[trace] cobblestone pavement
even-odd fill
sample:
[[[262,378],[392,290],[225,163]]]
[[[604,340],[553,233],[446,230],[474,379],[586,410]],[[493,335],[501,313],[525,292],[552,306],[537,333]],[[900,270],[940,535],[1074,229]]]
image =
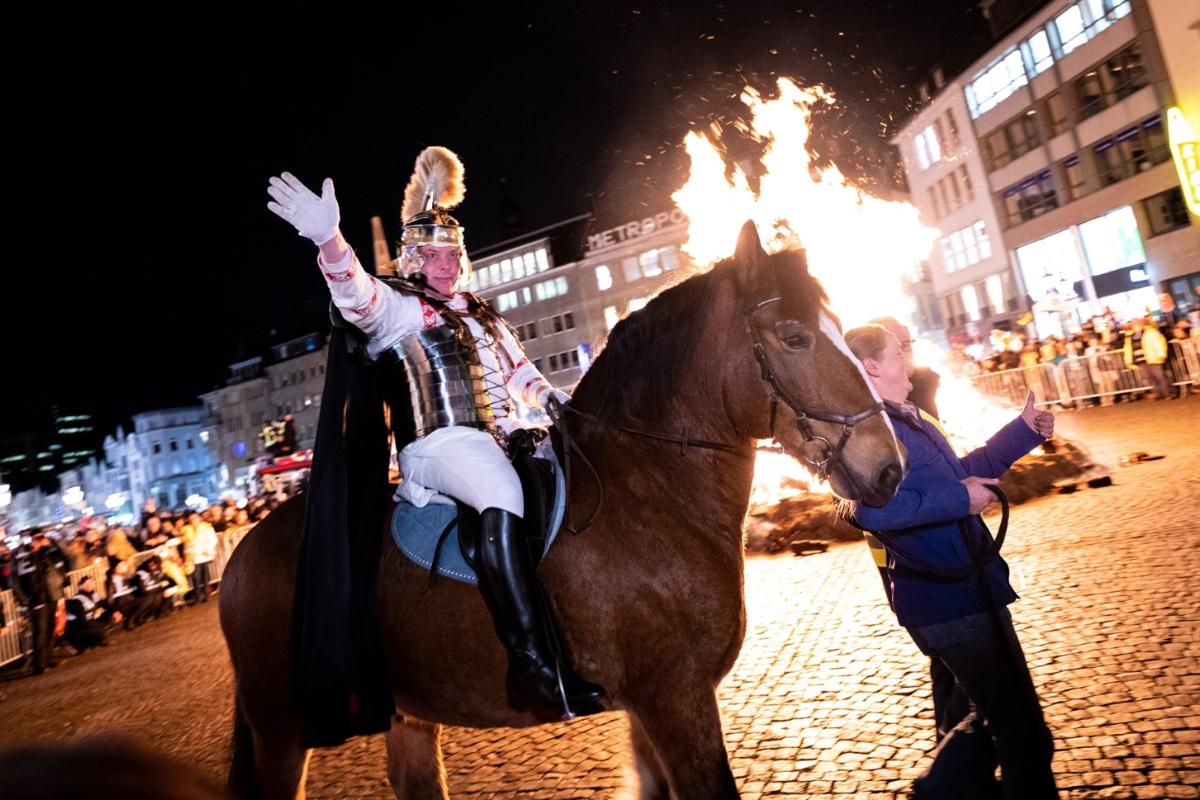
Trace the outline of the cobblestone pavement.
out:
[[[1065,798],[1200,798],[1200,587],[1195,560],[1200,544],[1196,511],[1200,502],[1200,397],[1184,401],[1122,405],[1059,415],[1059,429],[1114,469],[1114,487],[1045,498],[1013,509],[1006,553],[1021,600],[1012,608],[1059,749],[1054,764]],[[747,566],[748,636],[740,661],[721,687],[726,739],[744,797],[887,798],[898,796],[927,761],[933,735],[924,659],[893,621],[865,547],[851,543],[808,557],[753,558]],[[218,629],[215,604],[116,637],[111,647],[73,659],[43,676],[0,682],[0,745],[111,730],[126,732],[222,777],[228,755],[232,679]],[[611,715],[524,731],[448,729],[444,740],[452,794],[458,797],[599,798],[617,796],[630,762],[624,717]],[[375,736],[313,754],[308,781],[309,797],[388,797],[382,736]],[[1117,467],[1119,456],[1137,450],[1165,453],[1167,458],[1130,467]]]

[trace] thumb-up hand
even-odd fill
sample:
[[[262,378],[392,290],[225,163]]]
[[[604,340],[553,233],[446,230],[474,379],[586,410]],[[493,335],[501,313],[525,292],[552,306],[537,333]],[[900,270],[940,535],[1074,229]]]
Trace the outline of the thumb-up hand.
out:
[[[1035,395],[1033,391],[1029,391],[1025,405],[1021,413],[1021,417],[1032,430],[1044,439],[1052,438],[1054,431],[1054,416],[1051,412],[1038,410],[1035,404]]]

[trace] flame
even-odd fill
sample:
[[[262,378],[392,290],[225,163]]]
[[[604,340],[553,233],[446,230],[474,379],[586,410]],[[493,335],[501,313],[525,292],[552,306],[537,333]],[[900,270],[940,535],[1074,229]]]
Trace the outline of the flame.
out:
[[[914,360],[917,364],[932,367],[940,377],[936,399],[940,421],[953,449],[961,456],[984,443],[994,433],[1014,418],[1013,410],[999,405],[979,393],[968,379],[960,376],[948,359],[948,354],[929,341],[920,339],[914,341]]]
[[[769,252],[799,243],[806,249],[810,271],[824,284],[833,308],[849,327],[881,314],[903,319],[911,316],[912,303],[902,291],[904,282],[930,250],[941,233],[920,223],[918,211],[910,204],[877,198],[850,184],[834,165],[813,174],[809,143],[813,108],[836,103],[832,93],[821,87],[801,87],[785,77],[777,82],[778,96],[769,100],[752,88],[746,88],[740,98],[748,109],[747,134],[764,145],[757,195],[751,190],[749,176],[736,164],[727,179],[724,156],[707,136],[693,130],[683,143],[691,161],[688,179],[672,198],[689,217],[689,237],[683,248],[697,264],[710,265],[727,256],[743,222],[753,219]]]
[[[702,269],[727,256],[745,220],[754,220],[768,252],[799,244],[806,249],[810,272],[822,282],[832,307],[848,328],[880,315],[911,322],[914,306],[905,284],[941,233],[921,223],[915,206],[874,196],[849,183],[834,165],[815,172],[809,147],[813,110],[837,103],[833,93],[822,87],[802,87],[790,79],[780,78],[776,96],[768,98],[749,86],[740,95],[748,114],[738,127],[763,146],[757,193],[742,165],[727,166],[718,131],[687,133],[683,143],[690,160],[688,179],[672,198],[689,219],[688,239],[682,248]],[[1012,418],[1012,412],[986,402],[966,380],[956,376],[934,344],[919,341],[916,362],[933,367],[941,376],[938,404],[946,431],[959,453],[971,449]],[[779,451],[758,450],[750,508],[774,504],[797,491],[829,493],[829,486],[811,475],[800,463]]]
[[[780,450],[761,447],[756,452],[755,468],[749,504],[750,510],[775,505],[785,498],[801,491],[817,494],[832,494],[828,483],[817,478],[798,461]]]

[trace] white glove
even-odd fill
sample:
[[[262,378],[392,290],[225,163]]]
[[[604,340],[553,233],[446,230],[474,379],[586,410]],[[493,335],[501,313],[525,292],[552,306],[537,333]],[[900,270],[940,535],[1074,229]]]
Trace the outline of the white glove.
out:
[[[340,215],[332,180],[328,178],[324,180],[320,198],[290,173],[285,172],[279,177],[270,177],[268,193],[274,200],[267,205],[269,210],[293,225],[300,234],[320,246],[333,239],[338,232]]]
[[[560,405],[565,406],[571,399],[570,395],[563,391],[552,387],[548,386],[539,391],[537,398],[537,402],[540,408],[546,409],[551,399],[556,399]]]

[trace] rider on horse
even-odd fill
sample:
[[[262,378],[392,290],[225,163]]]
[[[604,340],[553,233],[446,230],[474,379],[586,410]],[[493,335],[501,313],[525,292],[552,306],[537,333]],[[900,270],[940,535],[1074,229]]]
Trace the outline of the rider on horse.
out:
[[[268,207],[320,248],[318,263],[334,302],[346,321],[365,333],[367,355],[375,361],[400,360],[405,365],[416,418],[416,439],[401,448],[398,459],[403,477],[395,497],[419,507],[451,497],[481,513],[476,563],[480,589],[508,655],[510,703],[533,702],[552,708],[569,707],[586,713],[597,709],[604,689],[577,676],[565,662],[557,663],[546,633],[549,628],[528,546],[518,528],[525,509],[520,481],[505,452],[508,436],[521,426],[514,413],[514,400],[539,408],[570,398],[552,386],[526,356],[508,324],[482,298],[456,289],[471,269],[463,243],[463,229],[447,211],[463,199],[462,166],[456,155],[444,148],[432,147],[422,152],[405,193],[400,260],[403,279],[383,281],[365,272],[339,231],[339,211],[332,181],[326,178],[319,197],[288,172],[270,179]]]

